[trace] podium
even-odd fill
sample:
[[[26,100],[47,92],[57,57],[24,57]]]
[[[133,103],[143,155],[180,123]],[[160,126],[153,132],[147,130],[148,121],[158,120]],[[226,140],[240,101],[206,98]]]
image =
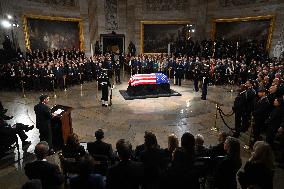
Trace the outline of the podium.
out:
[[[55,106],[51,108],[51,113],[57,113],[57,116],[53,117],[51,121],[52,138],[52,142],[54,150],[58,150],[62,149],[63,145],[66,144],[68,136],[73,133],[72,124],[71,111],[74,109],[71,107],[60,105],[55,105]]]

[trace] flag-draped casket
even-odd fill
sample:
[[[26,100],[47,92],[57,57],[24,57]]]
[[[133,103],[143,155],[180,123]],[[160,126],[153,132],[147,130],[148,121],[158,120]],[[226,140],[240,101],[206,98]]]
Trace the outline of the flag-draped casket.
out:
[[[140,95],[144,95],[159,94],[170,93],[170,86],[168,77],[162,73],[152,73],[150,74],[136,74],[131,77],[128,82],[129,84],[127,91],[128,94],[134,96]]]

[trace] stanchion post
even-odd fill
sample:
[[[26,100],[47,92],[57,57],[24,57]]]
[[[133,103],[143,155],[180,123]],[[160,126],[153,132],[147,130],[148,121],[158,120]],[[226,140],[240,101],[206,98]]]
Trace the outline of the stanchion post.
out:
[[[24,86],[24,84],[25,83],[22,79],[21,81],[22,93],[24,98],[26,98]]]
[[[247,150],[249,150],[251,148],[250,144],[251,146],[251,142],[253,127],[253,122],[254,118],[251,112],[251,119],[249,131],[250,131],[249,140],[248,138],[249,142],[248,140],[245,145],[242,147]]]
[[[64,84],[63,82],[64,86],[64,91],[67,91],[66,86],[66,76],[63,76],[63,78]]]
[[[214,127],[211,128],[211,130],[216,132],[220,130],[219,129],[217,126],[217,122],[218,112],[219,106],[220,105],[216,104],[216,108],[215,115]]]
[[[54,98],[57,98],[55,91],[54,82],[54,80],[52,80],[52,84],[53,88]]]
[[[169,80],[171,77],[171,68],[167,69],[169,70]]]
[[[96,92],[96,98],[99,102],[98,97],[98,87],[99,85],[98,80],[97,78],[96,85],[97,83]]]

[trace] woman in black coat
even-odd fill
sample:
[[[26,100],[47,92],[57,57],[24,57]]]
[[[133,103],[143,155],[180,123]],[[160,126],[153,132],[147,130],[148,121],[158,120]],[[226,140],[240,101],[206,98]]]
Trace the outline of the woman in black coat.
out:
[[[242,189],[246,189],[249,187],[253,186],[257,187],[261,189],[273,189],[273,154],[270,145],[263,141],[259,141],[254,144],[253,151],[252,155],[248,162],[245,164],[244,171],[238,173],[239,178],[238,178],[241,185]]]
[[[223,160],[218,164],[216,171],[216,176],[215,176],[217,188],[220,189],[237,189],[237,186],[236,175],[242,164],[240,156],[240,145],[239,141],[235,138],[231,137],[228,137],[224,144],[224,148],[227,153]]]

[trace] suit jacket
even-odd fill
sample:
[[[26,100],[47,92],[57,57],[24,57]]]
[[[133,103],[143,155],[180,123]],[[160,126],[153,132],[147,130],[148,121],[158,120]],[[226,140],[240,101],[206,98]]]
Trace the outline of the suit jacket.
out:
[[[36,161],[26,164],[25,168],[25,173],[29,179],[40,179],[43,187],[43,189],[49,189],[56,188],[63,183],[64,179],[64,176],[60,171],[58,166],[50,163],[46,161]]]
[[[90,154],[100,155],[104,155],[110,158],[111,159],[112,159],[114,155],[113,156],[113,152],[111,144],[109,144],[99,140],[96,140],[98,141],[92,142],[87,143],[87,149]]]
[[[110,168],[107,174],[106,181],[106,188],[109,189],[115,189],[119,188],[128,189],[138,189],[139,187],[143,182],[143,174],[144,176],[143,164],[139,162],[135,162],[130,160],[126,161],[121,161],[116,165]]]
[[[34,110],[36,115],[36,127],[41,130],[46,130],[50,126],[50,122],[52,117],[52,115],[50,111],[50,108],[46,105],[42,103],[40,103],[34,106]]]

